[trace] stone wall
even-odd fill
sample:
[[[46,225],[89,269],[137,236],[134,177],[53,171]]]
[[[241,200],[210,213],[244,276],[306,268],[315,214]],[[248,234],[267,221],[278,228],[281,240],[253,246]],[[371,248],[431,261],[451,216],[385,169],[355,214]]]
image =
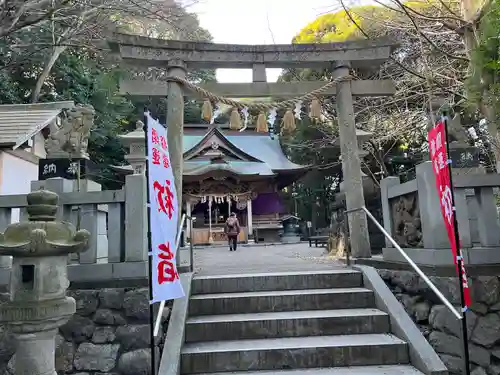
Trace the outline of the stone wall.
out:
[[[438,299],[417,274],[408,271],[378,270],[381,276],[411,317],[417,324],[426,338],[440,356],[452,374],[461,374],[462,358],[461,323],[456,318]],[[466,314],[468,329],[470,359],[473,371],[471,375],[500,375],[500,280],[497,276],[473,278],[470,284],[473,301],[471,308]],[[457,278],[443,277],[430,277],[431,280],[444,295],[455,305],[460,306],[460,292]]]
[[[56,368],[58,375],[151,375],[150,326],[149,297],[147,288],[114,288],[95,290],[69,290],[68,295],[75,298],[77,306],[77,312],[66,325],[60,328],[56,341]],[[0,326],[0,374],[5,375],[14,374],[13,367],[14,342]],[[162,351],[171,308],[165,307],[163,325],[156,343],[158,357]]]

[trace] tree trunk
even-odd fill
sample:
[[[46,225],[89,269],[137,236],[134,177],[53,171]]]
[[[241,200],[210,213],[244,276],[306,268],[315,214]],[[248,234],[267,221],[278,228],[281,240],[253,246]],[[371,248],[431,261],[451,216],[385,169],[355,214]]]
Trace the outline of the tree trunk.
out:
[[[500,173],[500,135],[498,131],[498,115],[494,107],[491,102],[495,99],[491,98],[491,93],[489,89],[494,80],[492,76],[484,72],[481,77],[482,85],[484,89],[480,99],[479,108],[480,112],[487,122],[488,131],[492,145],[492,149],[495,160],[494,165],[496,173]],[[473,29],[466,29],[464,32],[464,43],[468,55],[471,60],[468,70],[468,74],[472,76],[474,67],[472,61],[472,53],[477,47],[477,42]]]
[[[67,48],[67,46],[54,46],[54,48],[51,56],[44,67],[44,68],[37,80],[36,85],[32,93],[31,103],[36,103],[38,100],[44,83],[49,76],[54,65],[57,61],[60,56]]]

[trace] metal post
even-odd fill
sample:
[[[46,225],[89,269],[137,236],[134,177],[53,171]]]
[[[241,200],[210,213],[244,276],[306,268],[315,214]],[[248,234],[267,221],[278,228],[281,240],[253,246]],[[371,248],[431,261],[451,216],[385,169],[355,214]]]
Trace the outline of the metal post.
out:
[[[189,218],[190,234],[191,232],[190,243],[190,272],[193,272],[194,270],[194,266],[193,239],[193,221],[194,219],[191,215]]]
[[[149,163],[148,158],[149,140],[148,117],[148,110],[144,109],[144,121],[145,143],[145,150],[146,164],[145,168],[146,178],[146,192],[147,200],[146,198],[147,210],[147,222],[148,226],[147,233],[147,245],[148,253],[152,248],[151,225],[150,205],[149,180]],[[155,339],[155,334],[153,322],[154,312],[154,305],[150,303],[149,311],[150,315],[150,339],[151,361],[151,374],[154,375],[158,372],[156,370]],[[153,300],[153,282],[152,278],[153,272],[153,264],[152,253],[148,258],[149,280],[148,279],[149,289],[149,294],[150,300]]]
[[[344,236],[344,247],[346,258],[346,262],[347,266],[351,266],[350,251],[351,251],[350,246],[350,240],[348,218],[348,211],[344,210],[343,216],[344,216],[343,228]]]

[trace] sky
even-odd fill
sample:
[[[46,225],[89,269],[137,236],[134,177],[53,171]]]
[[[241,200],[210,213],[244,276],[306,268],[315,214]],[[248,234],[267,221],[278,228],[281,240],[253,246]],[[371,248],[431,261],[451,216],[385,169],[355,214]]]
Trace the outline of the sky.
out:
[[[297,33],[309,23],[315,20],[317,16],[339,8],[338,2],[334,0],[199,0],[193,5],[189,6],[188,10],[198,15],[201,26],[209,31],[213,37],[215,43],[250,44],[288,44]],[[217,69],[217,80],[222,83],[252,82],[251,70],[243,69]],[[280,74],[280,69],[267,69],[267,76],[268,82],[275,82]]]

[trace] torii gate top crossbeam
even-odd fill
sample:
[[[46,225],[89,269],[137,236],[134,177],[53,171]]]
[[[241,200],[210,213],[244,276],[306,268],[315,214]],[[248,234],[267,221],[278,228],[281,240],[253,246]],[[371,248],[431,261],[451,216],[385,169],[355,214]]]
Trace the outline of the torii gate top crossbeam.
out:
[[[251,68],[256,64],[263,64],[268,68],[290,68],[295,67],[326,68],[336,61],[350,61],[354,68],[365,67],[375,67],[389,58],[396,45],[385,39],[356,41],[343,43],[296,44],[288,45],[240,45],[176,41],[159,39],[123,34],[115,34],[113,40],[108,42],[113,51],[119,53],[123,60],[139,65],[154,66],[165,66],[167,61],[179,59],[186,63],[188,68],[197,69],[230,68]]]

